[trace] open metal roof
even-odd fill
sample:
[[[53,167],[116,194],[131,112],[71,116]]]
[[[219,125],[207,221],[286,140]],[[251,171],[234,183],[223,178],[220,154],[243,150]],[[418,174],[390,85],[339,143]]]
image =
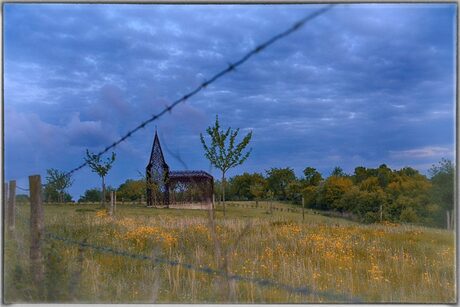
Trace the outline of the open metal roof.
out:
[[[214,177],[208,173],[204,171],[200,170],[187,170],[183,171],[171,171],[169,172],[169,176],[170,178],[189,177],[206,177],[211,179]]]

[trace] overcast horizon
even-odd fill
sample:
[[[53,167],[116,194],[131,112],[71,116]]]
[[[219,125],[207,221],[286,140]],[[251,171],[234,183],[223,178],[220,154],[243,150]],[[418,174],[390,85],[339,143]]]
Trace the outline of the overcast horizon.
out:
[[[229,176],[249,172],[264,172],[273,167],[292,167],[300,178],[306,166],[316,167],[325,177],[338,165],[351,174],[356,166],[375,167],[385,164],[394,169],[410,166],[424,173],[443,158],[455,161],[456,37],[456,4],[341,4],[308,23],[298,31],[277,42],[163,117],[140,131],[116,148],[117,158],[106,179],[107,185],[117,187],[127,179],[140,179],[138,171],[145,173],[156,127],[166,160],[172,170],[192,169],[209,171],[217,180],[221,174],[205,159],[199,136],[219,116],[222,127],[240,128],[239,141],[248,131],[253,131],[252,154],[244,164],[231,170]],[[40,174],[45,183],[46,169],[53,168],[66,171],[82,164],[86,149],[97,153],[139,124],[272,36],[284,30],[309,13],[325,6],[321,5],[233,5],[19,4],[7,3],[3,5],[4,91],[4,180],[15,179],[20,187],[28,187],[28,175]],[[75,183],[69,190],[75,201],[88,189],[100,186],[100,178],[87,167],[74,174]]]

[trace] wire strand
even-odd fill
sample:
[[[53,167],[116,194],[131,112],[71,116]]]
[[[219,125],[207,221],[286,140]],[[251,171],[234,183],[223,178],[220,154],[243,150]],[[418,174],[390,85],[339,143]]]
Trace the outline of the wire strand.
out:
[[[289,28],[277,34],[272,37],[248,52],[238,60],[228,65],[228,67],[215,74],[207,81],[205,81],[193,90],[185,94],[180,98],[168,105],[160,112],[151,116],[150,118],[142,122],[133,129],[127,132],[126,134],[110,145],[106,146],[103,150],[97,153],[98,158],[104,154],[129,138],[135,133],[149,124],[163,116],[164,114],[169,113],[178,105],[192,97],[225,75],[235,70],[239,66],[246,62],[253,56],[264,50],[277,41],[300,29],[307,23],[333,8],[336,4],[330,4],[313,12],[296,22]],[[89,163],[85,162],[65,174],[68,176],[76,172],[85,167]]]

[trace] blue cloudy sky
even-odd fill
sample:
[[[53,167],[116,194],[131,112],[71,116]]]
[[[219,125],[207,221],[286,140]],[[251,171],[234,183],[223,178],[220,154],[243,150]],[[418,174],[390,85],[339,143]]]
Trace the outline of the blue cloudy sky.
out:
[[[174,170],[184,169],[177,156],[191,169],[203,169],[218,177],[220,172],[211,168],[203,153],[198,134],[212,124],[217,113],[223,125],[241,129],[243,133],[253,131],[252,154],[245,164],[232,170],[229,175],[255,171],[262,172],[272,167],[293,167],[299,177],[306,166],[314,166],[326,176],[337,165],[351,173],[356,166],[376,167],[384,162],[392,168],[411,166],[424,172],[443,157],[454,159],[455,108],[456,4],[351,4],[338,6],[272,46],[159,120],[140,131],[117,148],[117,160],[107,179],[108,185],[117,186],[129,178],[138,178],[147,163],[156,124],[168,164]],[[45,174],[48,168],[70,170],[83,162],[85,150],[99,151],[144,120],[198,85],[257,45],[321,6],[317,5],[124,5],[68,4],[4,4],[4,156],[5,179],[17,179],[19,185],[27,187],[29,174]],[[75,182],[70,192],[76,200],[86,189],[99,186],[99,178],[86,167],[74,175]]]

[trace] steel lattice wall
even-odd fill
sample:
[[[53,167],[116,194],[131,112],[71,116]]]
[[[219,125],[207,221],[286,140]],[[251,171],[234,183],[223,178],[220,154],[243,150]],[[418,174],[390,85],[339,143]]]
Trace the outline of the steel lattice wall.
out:
[[[156,206],[169,207],[170,204],[175,205],[206,204],[208,205],[212,204],[213,187],[214,183],[212,175],[202,171],[170,171],[168,165],[165,161],[157,133],[155,131],[155,135],[149,162],[146,168],[146,178],[147,186],[146,190],[147,196],[147,206]]]

